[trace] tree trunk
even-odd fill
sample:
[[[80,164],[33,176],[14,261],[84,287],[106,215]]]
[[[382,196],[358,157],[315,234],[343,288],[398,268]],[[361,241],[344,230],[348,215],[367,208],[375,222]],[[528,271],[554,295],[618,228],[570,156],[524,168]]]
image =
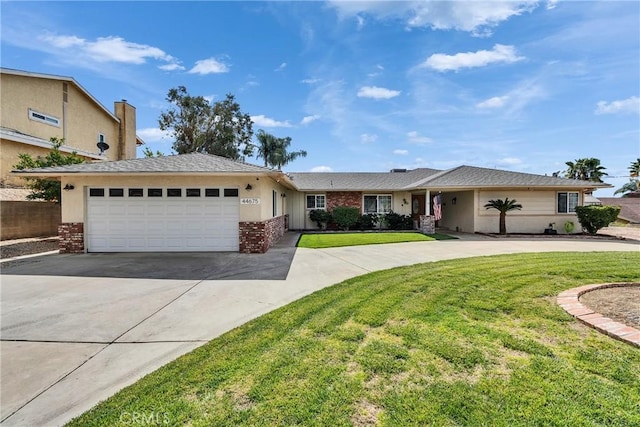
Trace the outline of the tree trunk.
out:
[[[500,212],[499,225],[500,234],[503,235],[507,234],[506,233],[506,213],[502,212]]]

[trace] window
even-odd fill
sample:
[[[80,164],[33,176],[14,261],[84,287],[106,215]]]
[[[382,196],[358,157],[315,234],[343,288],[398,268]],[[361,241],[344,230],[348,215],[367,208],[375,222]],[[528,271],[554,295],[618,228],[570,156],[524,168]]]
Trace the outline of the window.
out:
[[[160,188],[149,188],[147,191],[147,196],[150,197],[162,197],[163,195],[163,190]]]
[[[236,189],[224,189],[224,197],[238,197],[238,193],[239,194],[237,187]]]
[[[61,125],[59,119],[53,116],[42,113],[29,109],[29,119],[47,124],[58,127]]]
[[[579,196],[579,192],[559,192],[558,194],[557,213],[574,213],[576,210],[576,206],[578,206]]]
[[[89,191],[90,198],[91,197],[104,197],[105,193],[104,189],[102,188],[91,188]]]
[[[130,188],[129,190],[128,188],[128,193],[129,197],[143,197],[143,189],[141,188]]]
[[[277,215],[277,198],[278,194],[276,190],[272,191],[272,212],[274,219]]]
[[[168,188],[167,191],[167,197],[182,197],[182,189],[178,188]]]
[[[124,197],[124,190],[121,188],[110,188],[109,191],[109,197]]]
[[[98,142],[100,143],[104,143],[106,142],[105,135],[101,133],[99,133],[98,136]]]
[[[364,208],[363,210],[365,214],[376,213],[380,214],[389,213],[391,210],[392,195],[364,195]]]
[[[309,209],[325,209],[325,201],[326,203],[325,195],[307,195],[306,198],[306,208]]]
[[[216,188],[208,188],[206,189],[205,190],[205,197],[219,197],[220,195],[220,190]]]
[[[201,195],[201,190],[198,188],[189,188],[187,189],[186,190],[186,197],[200,197]]]

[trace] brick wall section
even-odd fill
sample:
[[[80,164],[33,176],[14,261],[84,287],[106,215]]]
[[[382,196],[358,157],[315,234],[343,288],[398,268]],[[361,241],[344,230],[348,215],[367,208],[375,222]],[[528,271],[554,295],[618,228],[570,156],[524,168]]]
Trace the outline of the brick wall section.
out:
[[[327,192],[326,195],[327,200],[326,203],[326,210],[331,211],[336,207],[340,206],[357,207],[362,213],[362,192]]]
[[[239,250],[242,253],[264,253],[278,241],[282,238],[286,230],[286,220],[285,216],[280,216],[266,221],[246,222],[239,222],[240,239]]]
[[[84,253],[84,223],[61,223],[58,228],[58,233],[60,237],[59,246],[60,253]]]

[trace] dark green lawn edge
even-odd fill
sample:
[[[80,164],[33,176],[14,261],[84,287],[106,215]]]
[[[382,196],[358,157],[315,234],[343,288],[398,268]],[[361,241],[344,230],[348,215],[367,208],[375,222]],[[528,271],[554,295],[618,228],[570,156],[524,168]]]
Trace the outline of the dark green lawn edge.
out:
[[[427,235],[417,232],[392,232],[388,231],[380,232],[331,232],[309,233],[302,233],[295,246],[313,249],[337,247],[397,243],[402,243],[420,241],[445,240],[457,239],[458,238],[444,234],[438,233],[431,235]],[[308,242],[306,236],[314,236],[324,242],[313,244]],[[414,237],[421,236],[418,238]]]

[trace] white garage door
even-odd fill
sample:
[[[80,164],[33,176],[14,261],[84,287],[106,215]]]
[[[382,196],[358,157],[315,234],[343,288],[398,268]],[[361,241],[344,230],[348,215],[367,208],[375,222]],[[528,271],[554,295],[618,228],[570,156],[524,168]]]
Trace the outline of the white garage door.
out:
[[[237,188],[100,188],[91,187],[88,195],[86,228],[88,251],[93,252],[173,252],[196,251],[239,251],[239,201]]]

